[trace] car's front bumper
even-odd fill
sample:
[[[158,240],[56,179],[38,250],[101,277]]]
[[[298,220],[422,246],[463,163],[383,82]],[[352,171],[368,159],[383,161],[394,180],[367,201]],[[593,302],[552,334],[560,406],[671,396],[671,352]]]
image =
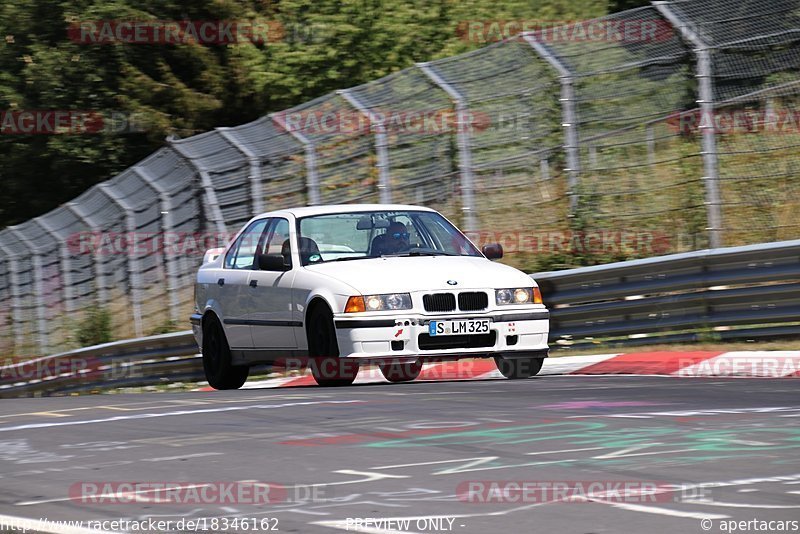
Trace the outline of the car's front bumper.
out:
[[[543,309],[527,311],[518,310],[477,314],[464,313],[456,315],[444,314],[440,316],[407,314],[390,317],[349,317],[339,313],[335,319],[336,332],[340,355],[344,357],[371,359],[439,358],[501,355],[509,357],[546,357],[548,348],[549,312]],[[429,324],[431,320],[456,320],[461,319],[487,319],[491,320],[489,333],[454,336],[429,336]]]

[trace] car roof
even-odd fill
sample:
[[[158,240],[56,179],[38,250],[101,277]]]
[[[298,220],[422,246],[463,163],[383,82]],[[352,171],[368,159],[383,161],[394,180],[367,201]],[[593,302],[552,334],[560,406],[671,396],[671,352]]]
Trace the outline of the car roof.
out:
[[[398,204],[338,204],[336,205],[328,205],[312,206],[289,208],[263,213],[257,216],[257,218],[272,216],[281,216],[292,215],[295,217],[304,217],[314,215],[321,215],[352,212],[393,211],[425,211],[434,212],[435,210],[422,206]]]

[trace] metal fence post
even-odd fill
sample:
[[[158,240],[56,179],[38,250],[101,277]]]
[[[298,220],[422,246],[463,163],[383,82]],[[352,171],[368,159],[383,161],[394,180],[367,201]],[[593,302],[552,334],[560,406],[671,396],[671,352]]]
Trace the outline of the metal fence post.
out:
[[[138,242],[137,229],[135,219],[135,209],[121,196],[117,192],[110,183],[106,182],[98,185],[99,190],[105,194],[125,212],[126,224],[126,230],[129,235],[129,239],[133,238],[134,250],[128,250],[127,264],[131,288],[132,313],[134,321],[134,328],[137,336],[143,336],[143,325],[141,303],[142,303],[141,292],[142,288],[141,269],[138,257],[135,252],[136,244]]]
[[[655,133],[653,124],[651,123],[646,126],[647,153],[648,165],[655,166],[656,156],[655,157],[656,150]]]
[[[74,298],[73,291],[72,273],[71,272],[72,264],[69,252],[69,243],[51,224],[41,217],[37,217],[34,221],[38,225],[55,239],[59,244],[60,266],[62,281],[62,297],[64,300],[64,309],[67,314],[71,313],[76,310],[73,305]]]
[[[722,230],[721,199],[719,189],[718,165],[714,116],[715,108],[714,101],[712,49],[700,35],[694,31],[689,23],[684,21],[670,8],[666,2],[656,1],[652,4],[674,27],[679,29],[684,38],[692,44],[697,59],[698,101],[701,113],[699,128],[702,134],[702,153],[704,165],[705,199],[707,210],[707,223],[709,235],[709,245],[712,249],[721,247],[723,242],[721,234]]]
[[[104,306],[108,304],[108,296],[105,283],[105,274],[102,269],[100,259],[101,251],[102,247],[98,247],[94,254],[93,258],[95,275],[95,286],[97,290],[97,299],[100,305]],[[84,211],[82,206],[74,202],[70,202],[64,206],[71,211],[90,228],[93,232],[100,233],[102,230],[102,225],[91,216]]]
[[[170,253],[166,248],[167,236],[175,231],[172,212],[173,207],[168,191],[150,175],[147,170],[139,166],[135,166],[131,168],[138,176],[158,193],[160,199],[162,220],[162,231],[164,248],[162,252],[167,278],[166,294],[169,302],[171,320],[176,323],[180,322],[180,305],[178,292],[179,288],[176,253]]]
[[[44,296],[42,260],[41,256],[42,252],[21,232],[15,227],[8,227],[8,230],[13,233],[27,247],[31,254],[32,265],[33,269],[32,278],[37,321],[37,330],[39,347],[42,354],[47,354],[49,347],[49,340],[46,313],[46,304]]]
[[[550,166],[548,158],[550,156],[546,155],[541,158],[539,164],[540,174],[541,178],[539,191],[542,199],[548,201],[552,200],[550,177]]]
[[[464,230],[469,231],[477,231],[477,220],[474,199],[474,179],[472,165],[470,135],[468,127],[471,122],[468,117],[469,113],[465,98],[451,85],[438,74],[429,63],[418,63],[417,67],[436,85],[446,92],[455,104],[456,115],[457,139],[459,154],[459,166],[461,178],[461,191],[462,209],[464,216]]]
[[[247,159],[250,167],[249,176],[253,214],[259,214],[265,211],[263,193],[261,181],[261,159],[254,153],[237,138],[234,131],[227,127],[219,127],[214,129],[237,150],[243,154]]]
[[[205,202],[209,218],[216,230],[220,235],[224,235],[228,232],[225,223],[212,181],[207,170],[198,165],[182,150],[180,146],[174,143],[175,139],[168,136],[167,141],[171,148],[187,162],[192,167],[197,171],[200,177],[201,186],[204,192]]]
[[[8,262],[10,283],[11,311],[14,334],[14,345],[16,350],[24,345],[24,337],[23,322],[21,316],[21,307],[19,287],[20,287],[19,274],[19,266],[17,262],[17,255],[11,250],[0,240],[0,248]]]
[[[336,92],[340,95],[358,111],[368,118],[371,127],[375,129],[375,145],[377,160],[377,166],[379,174],[378,190],[380,203],[392,203],[392,193],[390,179],[390,167],[388,151],[388,143],[385,125],[385,120],[379,118],[376,114],[371,111],[354,95],[348,90],[343,90]]]
[[[553,54],[547,46],[537,40],[534,34],[523,34],[523,38],[536,52],[542,58],[558,72],[561,89],[560,99],[562,112],[562,123],[565,133],[565,143],[564,147],[567,159],[568,192],[570,199],[570,214],[574,215],[577,209],[579,198],[578,193],[580,169],[579,135],[574,84],[574,76],[564,63]]]
[[[302,133],[287,126],[281,115],[275,114],[270,114],[269,117],[280,128],[289,134],[304,146],[305,154],[306,178],[306,186],[308,193],[308,201],[309,205],[317,205],[321,204],[316,154],[316,148],[313,142]]]

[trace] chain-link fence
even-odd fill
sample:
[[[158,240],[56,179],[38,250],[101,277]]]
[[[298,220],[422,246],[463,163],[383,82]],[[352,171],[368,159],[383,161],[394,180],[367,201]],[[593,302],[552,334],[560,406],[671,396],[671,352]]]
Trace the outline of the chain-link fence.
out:
[[[204,250],[224,243],[226,235],[258,212],[298,205],[364,202],[427,204],[444,212],[480,243],[499,240],[507,251],[506,261],[531,271],[715,247],[781,240],[800,237],[798,178],[800,174],[800,4],[795,0],[694,0],[663,2],[605,17],[516,35],[464,55],[419,64],[363,86],[337,92],[236,128],[222,128],[186,139],[170,139],[167,147],[54,211],[0,233],[0,345],[19,354],[45,352],[74,343],[74,332],[86,310],[94,306],[110,311],[114,336],[128,337],[181,327],[191,310],[192,278]]]

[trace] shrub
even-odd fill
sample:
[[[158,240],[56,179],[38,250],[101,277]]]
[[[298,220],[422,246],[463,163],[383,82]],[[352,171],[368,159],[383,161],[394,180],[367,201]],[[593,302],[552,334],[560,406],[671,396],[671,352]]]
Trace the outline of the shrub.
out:
[[[80,346],[90,346],[109,342],[113,340],[112,337],[111,314],[107,309],[97,306],[93,306],[86,311],[86,315],[78,324],[75,333],[75,338]]]

